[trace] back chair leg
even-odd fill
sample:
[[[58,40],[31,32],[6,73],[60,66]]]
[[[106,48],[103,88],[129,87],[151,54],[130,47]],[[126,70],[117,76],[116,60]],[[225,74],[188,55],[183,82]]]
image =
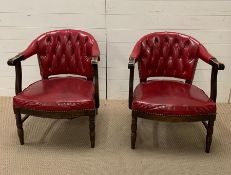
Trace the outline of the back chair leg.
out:
[[[212,144],[213,127],[214,125],[214,120],[209,120],[208,123],[207,133],[206,140],[206,148],[205,152],[208,153],[210,152],[211,142]]]
[[[20,113],[15,115],[16,119],[16,123],[18,136],[20,141],[20,144],[23,145],[24,143],[24,138],[23,123],[21,118],[21,114]]]
[[[132,116],[131,132],[131,148],[134,149],[135,149],[136,138],[137,126],[137,117],[136,116]]]
[[[95,146],[95,115],[90,115],[89,118],[89,124],[90,134],[91,148],[94,148]]]

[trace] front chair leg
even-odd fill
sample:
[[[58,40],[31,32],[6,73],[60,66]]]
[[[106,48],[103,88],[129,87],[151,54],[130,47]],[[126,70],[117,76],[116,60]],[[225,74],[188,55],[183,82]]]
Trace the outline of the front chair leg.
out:
[[[21,118],[21,114],[16,114],[15,117],[16,117],[16,121],[17,131],[21,146],[22,145],[24,144],[24,138],[23,123]]]
[[[213,128],[214,124],[214,120],[209,120],[208,123],[207,133],[206,140],[206,148],[205,152],[208,153],[210,152],[210,147],[212,142]]]
[[[89,115],[89,124],[90,134],[91,148],[94,148],[95,146],[95,115],[91,115],[90,117]]]
[[[132,116],[131,132],[131,148],[134,149],[135,149],[136,138],[137,124],[137,117],[136,116]]]

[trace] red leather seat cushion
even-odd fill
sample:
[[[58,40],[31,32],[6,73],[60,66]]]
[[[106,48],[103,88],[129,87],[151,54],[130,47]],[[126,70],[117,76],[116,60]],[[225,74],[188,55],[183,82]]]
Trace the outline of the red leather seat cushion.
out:
[[[152,80],[154,81],[148,81],[145,83],[141,83],[135,88],[132,106],[132,110],[137,110],[143,112],[159,114],[170,115],[204,115],[213,113],[216,114],[216,105],[204,92],[204,91],[193,85],[188,84],[178,81],[165,81],[167,80],[159,81]]]
[[[67,111],[74,110],[91,109],[95,109],[94,94],[94,86],[92,82],[81,78],[73,77],[65,77],[61,78],[52,78],[38,81],[32,84],[17,95],[13,98],[13,102],[14,108],[18,108],[38,110],[51,111]]]

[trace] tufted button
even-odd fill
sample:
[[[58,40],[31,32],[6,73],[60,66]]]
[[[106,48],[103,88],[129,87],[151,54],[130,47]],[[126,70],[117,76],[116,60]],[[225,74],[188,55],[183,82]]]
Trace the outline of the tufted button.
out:
[[[169,38],[165,37],[164,42],[167,43],[169,42]]]
[[[190,37],[185,35],[180,35],[176,33],[169,33],[167,32],[163,33],[153,33],[146,36],[141,41],[139,59],[139,74],[141,79],[145,79],[149,77],[165,76],[169,77],[173,77],[191,80],[193,77],[198,58],[197,57],[197,51],[199,46],[199,42],[197,42]],[[190,70],[185,71],[186,68]]]
[[[154,37],[154,42],[157,43],[159,42],[159,39],[156,37]]]
[[[57,36],[57,42],[61,42],[61,39],[59,33]]]
[[[40,71],[43,78],[47,77],[51,75],[62,74],[76,74],[88,77],[88,78],[92,78],[93,74],[92,66],[90,61],[93,56],[99,56],[99,51],[97,43],[91,35],[86,32],[81,31],[77,30],[56,30],[58,31],[53,31],[45,33],[40,36],[33,42],[37,48],[33,47],[38,55],[40,66]]]
[[[69,34],[68,37],[67,41],[69,41],[67,42],[71,41],[71,34]]]
[[[174,38],[174,44],[177,45],[179,44],[179,42],[178,38]]]
[[[51,41],[51,37],[49,36],[46,38],[46,42],[49,44]]]
[[[86,37],[84,37],[85,44],[86,43],[88,42],[88,38]]]

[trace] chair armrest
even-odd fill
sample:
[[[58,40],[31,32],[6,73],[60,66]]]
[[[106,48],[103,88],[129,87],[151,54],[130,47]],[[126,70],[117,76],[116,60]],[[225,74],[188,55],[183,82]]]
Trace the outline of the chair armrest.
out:
[[[214,67],[219,70],[224,70],[225,69],[225,65],[217,60],[215,57],[212,57],[209,62],[209,64],[213,67]]]
[[[19,54],[12,58],[7,61],[7,64],[10,66],[15,66],[17,62],[19,62],[28,58],[37,53],[37,48],[38,46],[34,40],[26,49]]]
[[[210,99],[211,99],[215,102],[216,102],[217,94],[217,78],[218,70],[223,70],[225,69],[225,65],[222,63],[221,63],[215,58],[210,54],[204,46],[200,44],[198,51],[198,57],[202,59],[204,61],[212,66],[211,77],[211,82]]]
[[[25,57],[21,54],[20,54],[18,55],[17,55],[14,57],[8,60],[7,63],[9,66],[15,66],[17,62],[19,62],[23,60],[24,58]]]
[[[216,102],[217,94],[217,78],[218,70],[223,70],[225,69],[225,65],[224,64],[219,62],[216,58],[212,57],[209,61],[209,64],[212,65],[211,78],[211,84],[210,95],[210,99],[211,99],[215,102]]]
[[[22,72],[21,61],[22,61],[36,53],[36,48],[35,50],[36,46],[33,42],[27,49],[14,57],[8,60],[7,63],[10,66],[15,66],[15,72],[16,76],[15,83],[15,91],[16,95],[22,91]]]
[[[24,58],[24,55],[20,54],[8,60],[7,63],[10,66],[15,66],[16,79],[15,80],[15,91],[16,95],[22,91],[22,73],[21,62]]]
[[[132,56],[131,58],[130,56],[128,64],[128,69],[130,69],[129,84],[129,108],[130,110],[132,106],[133,94],[133,88],[134,76],[135,60]]]
[[[199,46],[198,53],[198,57],[204,61],[205,62],[209,64],[213,67],[219,70],[224,70],[225,67],[223,63],[221,63],[214,57],[210,54],[204,46],[200,44]]]
[[[100,58],[100,52],[99,47],[97,42],[95,41],[93,44],[92,48],[91,53],[92,58],[97,58],[99,62]]]
[[[91,61],[91,65],[92,63],[94,73],[93,80],[95,87],[95,102],[96,108],[99,108],[99,90],[98,75],[98,63],[99,57],[93,57]]]

